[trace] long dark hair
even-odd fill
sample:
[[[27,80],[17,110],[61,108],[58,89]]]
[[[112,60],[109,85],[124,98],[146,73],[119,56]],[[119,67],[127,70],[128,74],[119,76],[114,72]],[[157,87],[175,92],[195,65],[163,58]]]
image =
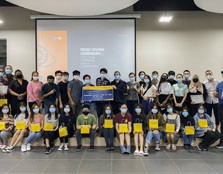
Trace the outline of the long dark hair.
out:
[[[160,92],[160,87],[162,83],[166,82],[168,78],[168,74],[167,73],[163,73],[160,78],[160,81],[158,86],[158,90],[156,91]],[[167,78],[165,79],[163,78],[164,74]]]
[[[106,104],[108,105],[105,105],[103,113],[103,117],[106,118],[107,116],[107,114],[105,112],[107,107],[110,107],[111,111],[111,115],[110,113],[112,119],[113,117],[114,119],[113,109],[111,105],[110,104]]]
[[[151,78],[149,75],[145,75],[144,78],[144,80],[146,76],[149,80],[148,90],[152,85]],[[146,83],[143,83],[143,88],[147,87],[146,86]]]
[[[34,104],[33,104],[31,109],[30,116],[30,121],[32,122],[34,120],[34,116],[35,112],[34,114],[33,110],[37,105],[38,109],[39,107],[36,103]],[[40,114],[40,111],[39,112]]]
[[[55,114],[55,119],[58,119],[58,113],[56,109]],[[51,112],[48,112],[48,119],[51,120]],[[50,107],[53,106],[55,107],[53,108],[56,108],[55,104],[51,104],[49,107],[49,109],[50,111]]]
[[[26,103],[22,102],[19,103],[19,108],[15,116],[14,115],[15,120],[18,116],[19,115],[21,114],[20,107],[22,106],[26,108],[25,115],[25,119],[27,119],[29,114],[28,115],[27,107]]]
[[[70,105],[68,103],[64,105],[63,110],[62,112],[61,110],[61,116],[64,116],[62,117],[66,116],[66,112],[65,114],[64,109],[67,107],[65,106],[69,106],[70,110],[71,111],[67,114],[70,115],[72,114],[72,111]]]
[[[37,71],[33,71],[31,77],[32,75],[31,80],[32,82],[33,80],[33,76],[36,72],[39,76],[39,73]]]
[[[9,111],[7,114],[10,115],[11,111],[9,105],[7,104],[3,104],[1,108],[2,110],[6,105],[8,107]],[[0,116],[0,118],[3,118],[3,114],[1,109]]]

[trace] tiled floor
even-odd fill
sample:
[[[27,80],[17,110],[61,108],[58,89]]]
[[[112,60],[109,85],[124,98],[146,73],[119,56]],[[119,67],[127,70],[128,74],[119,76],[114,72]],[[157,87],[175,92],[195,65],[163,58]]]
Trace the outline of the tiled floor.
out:
[[[170,152],[163,150],[159,152],[152,151],[148,157],[136,157],[132,155],[121,155],[118,148],[113,152],[105,152],[104,148],[97,147],[94,152],[90,152],[86,149],[81,152],[76,152],[74,148],[72,148],[67,152],[58,152],[56,150],[49,155],[44,155],[44,149],[34,148],[31,152],[21,153],[19,149],[9,154],[0,153],[0,173],[3,174],[9,173],[24,174],[39,174],[43,173],[56,174],[76,173],[91,174],[132,174],[134,173],[139,174],[143,173],[154,174],[223,174],[223,151],[219,151],[213,148],[208,152],[199,152],[195,149],[190,151],[187,151],[181,148],[176,152]]]

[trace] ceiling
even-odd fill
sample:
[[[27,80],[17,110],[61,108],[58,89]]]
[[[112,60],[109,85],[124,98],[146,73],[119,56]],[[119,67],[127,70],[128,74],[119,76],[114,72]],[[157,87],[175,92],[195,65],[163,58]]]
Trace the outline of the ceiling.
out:
[[[134,5],[134,11],[166,11],[164,10],[173,11],[200,11],[201,9],[196,6],[193,0],[140,0],[139,2]],[[0,6],[14,6],[14,5],[9,3],[4,0],[0,0]]]

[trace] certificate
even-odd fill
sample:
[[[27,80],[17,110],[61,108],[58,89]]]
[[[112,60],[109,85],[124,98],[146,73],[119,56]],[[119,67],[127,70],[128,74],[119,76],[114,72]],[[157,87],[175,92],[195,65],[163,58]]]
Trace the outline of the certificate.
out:
[[[194,102],[196,103],[194,104],[204,103],[204,100],[203,95],[192,95],[190,96],[193,103]]]
[[[8,90],[8,86],[2,85],[0,85],[0,93],[7,94]]]

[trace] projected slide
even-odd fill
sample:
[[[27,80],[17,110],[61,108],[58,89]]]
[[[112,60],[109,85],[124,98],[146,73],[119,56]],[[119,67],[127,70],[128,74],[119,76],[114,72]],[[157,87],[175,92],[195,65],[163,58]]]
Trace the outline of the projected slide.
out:
[[[50,74],[54,75],[55,70],[68,71],[71,75],[73,70],[77,70],[81,71],[81,76],[88,74],[92,76],[92,83],[95,83],[95,79],[101,74],[99,72],[100,68],[107,68],[109,72],[108,78],[112,81],[114,71],[120,71],[123,79],[127,81],[129,72],[135,72],[135,23],[134,19],[104,19],[78,20],[37,20],[37,69],[43,78],[43,81],[46,81],[46,76]],[[69,78],[72,79],[72,74]]]

